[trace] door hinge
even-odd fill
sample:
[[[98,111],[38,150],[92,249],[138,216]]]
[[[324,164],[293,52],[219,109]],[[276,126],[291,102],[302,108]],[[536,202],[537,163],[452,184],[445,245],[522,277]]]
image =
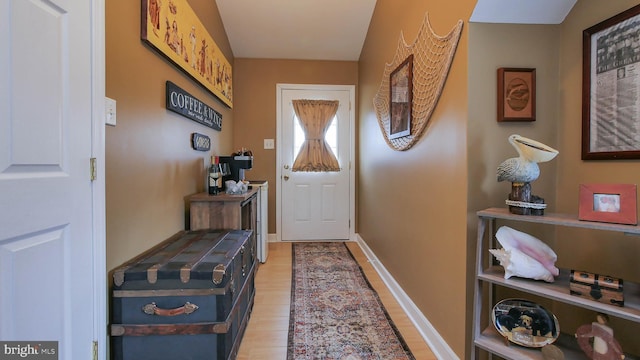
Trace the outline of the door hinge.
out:
[[[90,179],[91,181],[95,181],[97,178],[97,169],[96,158],[90,158]]]
[[[94,360],[98,360],[98,343],[97,341],[93,341],[92,350],[92,359]]]

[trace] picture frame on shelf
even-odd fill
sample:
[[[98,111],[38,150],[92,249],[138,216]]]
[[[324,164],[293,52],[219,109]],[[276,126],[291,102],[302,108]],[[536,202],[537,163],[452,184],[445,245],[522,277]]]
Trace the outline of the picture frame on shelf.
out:
[[[395,69],[390,74],[390,92],[389,121],[388,138],[393,139],[411,135],[412,108],[413,100],[413,54],[411,54]]]
[[[497,122],[512,122],[517,121],[530,122],[536,120],[536,69],[532,68],[499,68],[497,71]]]
[[[640,86],[640,78],[633,72],[640,60],[637,34],[640,30],[640,4],[597,24],[583,31],[582,108],[582,142],[581,157],[585,160],[640,159],[640,118],[637,114],[638,104],[638,96],[629,94]]]
[[[637,200],[636,202],[637,186],[634,184],[581,184],[579,190],[579,220],[633,225],[637,225]]]

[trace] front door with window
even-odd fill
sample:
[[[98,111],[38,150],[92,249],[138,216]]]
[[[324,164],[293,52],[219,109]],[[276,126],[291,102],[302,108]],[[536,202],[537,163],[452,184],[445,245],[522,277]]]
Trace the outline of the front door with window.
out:
[[[350,238],[350,220],[352,205],[351,172],[350,165],[352,148],[351,139],[351,127],[354,115],[350,105],[354,95],[352,86],[278,85],[279,105],[279,171],[280,187],[279,192],[280,235],[282,241],[313,240],[346,240]],[[325,139],[338,160],[340,171],[318,172],[292,171],[292,166],[305,139],[305,134],[292,106],[292,101],[301,99],[318,100],[339,100],[338,110],[326,133]]]

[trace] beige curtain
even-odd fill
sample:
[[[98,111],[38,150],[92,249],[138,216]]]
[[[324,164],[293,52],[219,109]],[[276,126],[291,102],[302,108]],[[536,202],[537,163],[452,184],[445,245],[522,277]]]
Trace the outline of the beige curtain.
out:
[[[322,172],[339,171],[340,169],[337,159],[329,147],[325,140],[325,134],[330,122],[337,112],[339,101],[315,100],[293,100],[293,107],[305,134],[305,140],[301,147],[300,151],[296,158],[292,167],[292,171]]]

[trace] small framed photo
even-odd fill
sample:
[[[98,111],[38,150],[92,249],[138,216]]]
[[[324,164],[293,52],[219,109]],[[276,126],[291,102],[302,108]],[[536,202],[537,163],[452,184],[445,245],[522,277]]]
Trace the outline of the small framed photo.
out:
[[[579,191],[579,220],[624,224],[637,225],[636,184],[581,184]]]
[[[390,75],[390,117],[388,138],[393,139],[410,135],[412,111],[413,79],[413,54],[410,54]]]
[[[498,106],[497,113],[497,122],[523,121],[535,121],[536,117],[536,70],[532,68],[499,68],[497,72],[498,78],[498,87],[497,102]]]

